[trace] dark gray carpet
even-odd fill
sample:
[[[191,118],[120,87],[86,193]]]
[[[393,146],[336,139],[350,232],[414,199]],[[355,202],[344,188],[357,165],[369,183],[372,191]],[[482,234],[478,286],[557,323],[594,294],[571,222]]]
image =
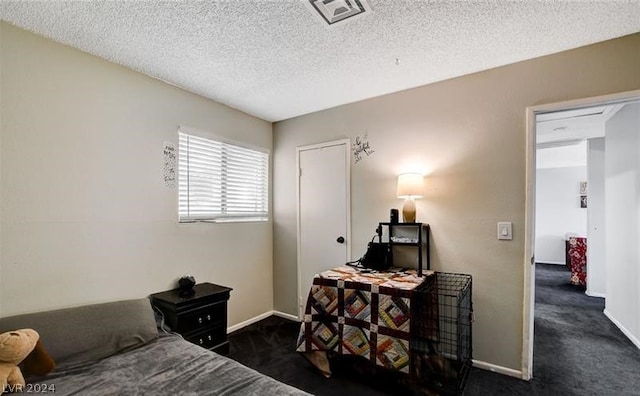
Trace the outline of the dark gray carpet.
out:
[[[640,352],[603,314],[604,300],[586,296],[583,290],[568,283],[569,273],[565,266],[536,264],[536,289],[534,359],[534,378],[529,382],[475,368],[471,370],[464,394],[469,395],[640,395]],[[230,334],[230,357],[269,376],[319,396],[326,395],[372,396],[413,394],[411,388],[401,385],[399,378],[392,373],[373,374],[358,361],[332,361],[334,374],[330,379],[324,378],[301,356],[294,350],[300,324],[274,316]]]

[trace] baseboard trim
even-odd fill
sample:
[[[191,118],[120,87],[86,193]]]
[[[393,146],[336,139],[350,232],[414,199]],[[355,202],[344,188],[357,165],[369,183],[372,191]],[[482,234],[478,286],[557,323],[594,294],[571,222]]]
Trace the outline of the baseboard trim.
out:
[[[605,308],[603,312],[604,312],[605,316],[615,324],[632,343],[639,349],[640,349],[640,341],[617,320],[608,312],[606,308]]]
[[[286,319],[292,320],[293,321],[300,322],[299,318],[297,316],[279,311],[275,310],[271,312],[273,313],[273,315]]]
[[[273,315],[273,311],[268,311],[264,313],[244,321],[237,324],[231,326],[227,328],[227,332],[228,334],[257,322]]]
[[[560,265],[566,265],[566,264],[563,260],[562,262],[558,261],[536,261],[535,264],[543,264]]]
[[[514,377],[520,379],[524,379],[523,372],[520,370],[516,370],[501,366],[473,359],[473,366],[482,369],[500,374],[509,376]]]
[[[585,293],[587,295],[591,297],[606,298],[606,294],[602,293],[592,293],[587,290]]]
[[[240,329],[248,326],[259,321],[267,318],[274,315],[287,319],[299,322],[298,317],[290,314],[278,311],[272,310],[273,311],[268,311],[264,313],[244,321],[236,324],[227,328],[227,333],[229,334]]]

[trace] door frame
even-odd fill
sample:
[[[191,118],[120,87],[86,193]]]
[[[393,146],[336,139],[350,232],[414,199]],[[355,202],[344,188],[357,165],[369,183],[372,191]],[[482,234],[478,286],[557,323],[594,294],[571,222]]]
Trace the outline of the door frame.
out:
[[[633,90],[613,94],[591,97],[527,107],[526,112],[526,180],[524,269],[523,319],[522,370],[522,378],[529,381],[533,376],[534,311],[535,297],[535,260],[534,256],[535,238],[535,194],[536,182],[535,178],[536,168],[536,115],[546,113],[600,105],[620,104],[640,99],[640,90]]]
[[[297,272],[297,286],[296,305],[298,308],[298,317],[301,322],[304,318],[304,301],[300,301],[303,292],[301,288],[302,283],[301,278],[301,240],[300,236],[301,232],[300,199],[300,153],[304,151],[329,147],[344,145],[345,149],[345,154],[346,206],[346,231],[345,240],[347,252],[347,260],[351,257],[351,182],[351,144],[348,138],[320,143],[296,147],[296,221],[297,231],[296,229],[297,264],[296,268]]]

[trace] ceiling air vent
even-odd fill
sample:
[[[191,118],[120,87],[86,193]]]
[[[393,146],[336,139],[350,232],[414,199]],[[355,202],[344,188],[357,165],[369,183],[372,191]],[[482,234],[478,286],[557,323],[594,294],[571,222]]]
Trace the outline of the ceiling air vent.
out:
[[[365,0],[309,0],[305,1],[313,12],[313,13],[317,15],[330,26],[338,22],[354,18],[370,11],[370,7]]]

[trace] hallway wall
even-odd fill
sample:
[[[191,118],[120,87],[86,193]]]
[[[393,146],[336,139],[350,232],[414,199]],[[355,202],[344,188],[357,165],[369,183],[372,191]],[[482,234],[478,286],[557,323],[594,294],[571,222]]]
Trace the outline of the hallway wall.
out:
[[[606,254],[607,266],[607,295],[605,312],[618,327],[640,348],[640,277],[640,246],[638,242],[640,235],[640,155],[640,103],[628,104],[606,123],[606,143],[607,151],[605,161],[606,183],[605,202],[607,234],[605,238],[607,246]]]
[[[587,166],[570,167],[539,169],[536,172],[536,229],[535,256],[536,262],[565,265],[565,234],[570,233],[586,235],[587,227],[587,214],[586,209],[580,207],[579,183],[587,180]]]

